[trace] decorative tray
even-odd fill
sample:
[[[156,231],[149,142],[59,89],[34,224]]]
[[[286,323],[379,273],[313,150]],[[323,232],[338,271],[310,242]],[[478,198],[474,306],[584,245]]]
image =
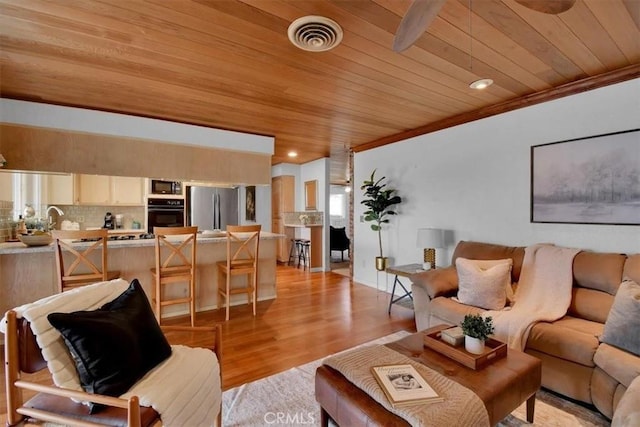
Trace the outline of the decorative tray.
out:
[[[442,354],[474,370],[479,370],[499,359],[507,356],[507,348],[506,344],[492,338],[488,338],[485,343],[485,351],[481,354],[473,354],[468,352],[464,349],[464,345],[459,347],[455,347],[447,343],[440,338],[441,334],[441,330],[424,334],[423,339],[424,346]]]

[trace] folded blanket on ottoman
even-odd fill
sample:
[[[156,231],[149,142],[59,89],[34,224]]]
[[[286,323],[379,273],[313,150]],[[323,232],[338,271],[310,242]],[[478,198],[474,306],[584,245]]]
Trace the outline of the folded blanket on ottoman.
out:
[[[385,346],[376,345],[364,347],[329,357],[322,363],[338,371],[352,383],[364,391],[389,411],[405,419],[413,426],[442,426],[454,424],[461,427],[468,426],[489,426],[489,417],[481,399],[469,389],[441,375],[435,371]],[[438,395],[444,398],[443,402],[420,404],[394,408],[386,397],[382,389],[371,372],[371,367],[391,364],[409,364],[416,368]]]

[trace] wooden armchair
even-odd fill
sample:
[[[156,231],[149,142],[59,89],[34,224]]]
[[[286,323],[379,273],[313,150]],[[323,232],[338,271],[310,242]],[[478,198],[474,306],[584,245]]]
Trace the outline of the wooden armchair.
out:
[[[30,322],[23,317],[19,317],[17,311],[11,310],[6,313],[2,328],[5,335],[5,343],[7,414],[7,425],[12,426],[20,423],[28,418],[72,426],[94,426],[98,425],[143,427],[144,426],[162,426],[160,414],[150,407],[140,406],[138,396],[132,396],[126,399],[57,387],[51,384],[51,375],[46,375],[47,363],[36,337],[32,331]],[[197,341],[213,341],[212,349],[220,364],[221,358],[221,326],[217,325],[210,327],[169,326],[160,327],[168,336],[185,333],[192,334],[207,334],[208,338],[198,337]],[[78,402],[92,402],[105,407],[93,414],[85,404]],[[221,427],[221,413],[219,409],[216,423]],[[44,375],[30,376],[23,374],[31,374],[42,371]],[[190,335],[192,341],[197,339]]]

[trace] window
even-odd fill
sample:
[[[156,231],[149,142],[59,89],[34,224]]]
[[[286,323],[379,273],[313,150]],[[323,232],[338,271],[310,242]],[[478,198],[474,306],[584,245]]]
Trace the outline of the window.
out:
[[[345,217],[345,203],[344,194],[330,194],[330,215],[334,216]]]

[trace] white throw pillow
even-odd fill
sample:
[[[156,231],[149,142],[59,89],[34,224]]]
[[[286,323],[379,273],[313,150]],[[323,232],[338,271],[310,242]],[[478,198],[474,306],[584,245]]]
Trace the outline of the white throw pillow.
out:
[[[512,259],[490,260],[472,260],[464,258],[456,258],[456,268],[458,276],[458,293],[457,298],[461,303],[490,310],[499,310],[505,307],[506,302],[513,299],[513,292],[511,286],[511,271],[513,262]]]

